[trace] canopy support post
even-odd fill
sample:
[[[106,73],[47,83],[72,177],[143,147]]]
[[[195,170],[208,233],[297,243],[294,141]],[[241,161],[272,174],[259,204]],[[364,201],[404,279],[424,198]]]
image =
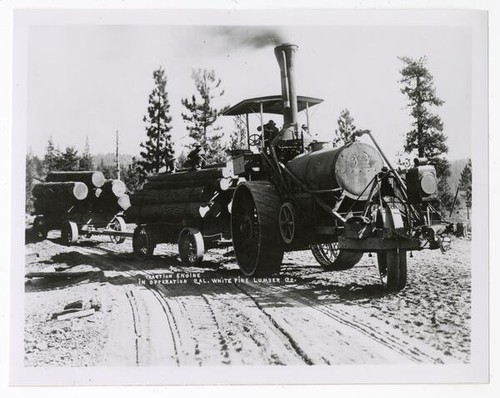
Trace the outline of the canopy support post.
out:
[[[260,102],[260,112],[261,130],[261,148],[263,151],[264,147],[264,132],[263,115],[263,102]]]
[[[249,115],[250,114],[246,113],[246,123],[247,141],[247,149],[250,150],[250,137],[249,120]]]
[[[309,109],[309,102],[306,101],[306,120],[307,130],[309,134],[310,136],[311,134],[310,126]]]

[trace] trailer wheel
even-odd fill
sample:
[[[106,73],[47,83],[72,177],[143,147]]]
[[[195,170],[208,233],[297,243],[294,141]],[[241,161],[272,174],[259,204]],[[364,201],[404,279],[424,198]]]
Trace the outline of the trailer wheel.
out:
[[[281,203],[275,188],[268,183],[253,182],[240,184],[236,189],[233,199],[231,222],[232,239],[237,261],[242,272],[247,276],[266,276],[278,272],[280,268],[284,252],[279,225],[279,212]]]
[[[45,219],[41,216],[37,216],[34,221],[32,229],[34,238],[37,241],[45,240],[47,237],[48,231]]]
[[[109,227],[109,228],[118,232],[122,232],[126,230],[126,224],[123,218],[119,216],[114,218]],[[122,236],[116,236],[110,235],[110,239],[112,243],[120,244],[124,242],[125,238]]]
[[[74,243],[78,240],[79,234],[78,227],[76,223],[71,221],[66,221],[62,223],[61,232],[61,243],[68,246]]]
[[[144,226],[137,226],[134,231],[132,244],[134,253],[139,260],[144,260],[152,256],[155,248],[155,244],[153,243],[152,236],[151,232]]]
[[[340,250],[338,242],[330,242],[332,243],[314,244],[310,246],[312,254],[325,271],[339,271],[351,269],[361,260],[363,253],[355,252],[349,252],[344,250]]]
[[[178,243],[178,247],[181,260],[186,266],[198,266],[201,262],[203,258],[205,250],[204,240],[202,235],[200,231],[194,228],[184,228],[179,235]]]
[[[406,286],[407,276],[407,258],[405,250],[389,250],[377,253],[378,265],[380,277],[383,285],[388,291],[400,291]]]

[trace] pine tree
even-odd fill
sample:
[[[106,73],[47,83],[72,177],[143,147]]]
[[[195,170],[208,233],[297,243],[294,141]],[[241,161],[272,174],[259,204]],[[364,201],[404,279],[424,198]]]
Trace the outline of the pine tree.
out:
[[[75,171],[79,170],[80,161],[80,157],[78,155],[78,151],[73,147],[67,147],[64,153],[61,153],[56,159],[56,164],[55,168],[59,171]]]
[[[233,150],[240,149],[245,149],[247,146],[247,136],[246,138],[247,133],[245,120],[244,120],[242,115],[237,115],[234,119],[234,128],[231,134],[230,138],[229,149]]]
[[[147,115],[143,118],[145,125],[147,136],[146,142],[139,144],[144,150],[140,152],[141,159],[137,161],[138,166],[138,172],[144,177],[145,174],[158,173],[161,168],[171,163],[174,158],[174,151],[172,145],[172,140],[170,132],[172,119],[170,115],[170,106],[166,89],[167,80],[164,69],[161,67],[153,72],[154,84],[154,88],[149,96],[149,103],[147,111]]]
[[[34,182],[35,172],[35,166],[33,160],[33,156],[30,150],[26,155],[26,174],[25,179],[26,185],[25,190],[26,188],[25,197],[25,209],[26,213],[31,213],[33,210],[33,199],[31,194]]]
[[[89,171],[94,169],[93,161],[92,156],[90,152],[90,147],[89,143],[88,136],[86,138],[84,151],[80,160],[79,169],[80,170],[84,171],[89,170]]]
[[[178,157],[175,165],[177,169],[181,169],[183,168],[185,163],[187,159],[187,155],[186,155],[185,151],[181,151],[181,153]]]
[[[189,134],[196,142],[200,143],[205,153],[208,162],[219,162],[225,158],[224,148],[221,142],[222,134],[216,134],[222,128],[215,125],[218,118],[227,108],[218,109],[213,106],[213,101],[224,95],[224,91],[221,87],[221,80],[216,78],[214,70],[201,69],[193,71],[192,76],[196,89],[196,94],[193,94],[190,99],[186,98],[181,100],[182,105],[186,108],[187,112],[182,114],[182,118],[187,123]]]
[[[52,171],[56,170],[57,165],[59,157],[60,157],[60,153],[55,147],[51,136],[48,141],[48,144],[46,149],[46,153],[44,157],[44,163],[45,173],[48,173]]]
[[[404,149],[407,153],[414,153],[419,157],[425,157],[435,166],[439,180],[438,187],[442,207],[450,209],[453,201],[453,197],[447,180],[450,174],[450,165],[443,155],[448,152],[447,138],[443,132],[443,124],[439,116],[431,112],[431,108],[441,106],[445,102],[437,97],[434,86],[433,78],[426,66],[427,60],[425,56],[415,60],[407,57],[401,57],[400,59],[405,65],[400,72],[402,77],[400,82],[403,86],[400,91],[408,98],[407,106],[411,109],[412,123],[412,130],[406,134]]]
[[[131,162],[125,172],[122,173],[124,181],[129,192],[134,193],[141,189],[144,183],[144,179],[141,173],[139,164],[136,157],[133,157]]]
[[[104,162],[104,158],[101,158],[100,162],[97,166],[97,170],[102,172],[105,178],[107,179],[111,179],[115,178],[114,173],[114,167]]]
[[[465,201],[466,206],[467,210],[467,220],[469,220],[470,212],[472,205],[472,166],[471,159],[469,159],[461,174],[459,184],[460,190],[462,190],[462,197]]]
[[[25,180],[26,184],[25,201],[25,209],[26,213],[31,213],[34,209],[33,204],[32,189],[35,183],[42,181],[44,173],[44,168],[43,161],[38,158],[37,156],[33,155],[31,149],[30,149],[26,155],[26,171]]]
[[[342,110],[338,119],[337,118],[338,129],[336,129],[333,141],[333,146],[340,146],[344,145],[351,140],[352,134],[356,131],[356,127],[354,124],[354,119],[352,118],[348,109]]]

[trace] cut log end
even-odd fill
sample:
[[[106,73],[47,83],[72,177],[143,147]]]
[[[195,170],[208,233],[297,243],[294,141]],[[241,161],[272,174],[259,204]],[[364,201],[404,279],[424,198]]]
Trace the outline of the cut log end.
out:
[[[131,207],[131,203],[129,195],[125,194],[118,198],[118,205],[124,210],[126,210]]]
[[[101,171],[97,171],[92,174],[92,184],[97,188],[99,188],[103,186],[106,180],[104,175]]]
[[[78,200],[83,200],[87,198],[88,194],[88,188],[86,184],[81,182],[75,182],[74,188],[73,189],[73,193],[74,197]]]
[[[111,187],[111,189],[114,195],[118,198],[125,194],[126,192],[126,187],[125,183],[120,180],[112,180]]]

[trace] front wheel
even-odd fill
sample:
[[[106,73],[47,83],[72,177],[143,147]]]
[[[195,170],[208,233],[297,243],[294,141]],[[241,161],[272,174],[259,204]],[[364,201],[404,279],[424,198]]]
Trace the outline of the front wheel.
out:
[[[381,281],[384,287],[389,291],[400,291],[406,286],[407,278],[407,258],[405,250],[389,250],[377,253],[378,267]]]
[[[339,249],[339,245],[338,242],[332,242],[330,243],[312,244],[310,247],[312,254],[325,271],[340,271],[352,269],[361,259],[364,253],[356,252],[351,252]]]
[[[327,268],[331,266],[339,255],[339,247],[338,242],[332,242],[328,243],[311,244],[310,247],[311,251],[316,260],[323,268]]]
[[[179,254],[182,262],[187,266],[196,266],[200,265],[204,255],[205,250],[204,245],[204,240],[202,235],[200,231],[194,228],[184,228],[179,235],[178,244]]]

